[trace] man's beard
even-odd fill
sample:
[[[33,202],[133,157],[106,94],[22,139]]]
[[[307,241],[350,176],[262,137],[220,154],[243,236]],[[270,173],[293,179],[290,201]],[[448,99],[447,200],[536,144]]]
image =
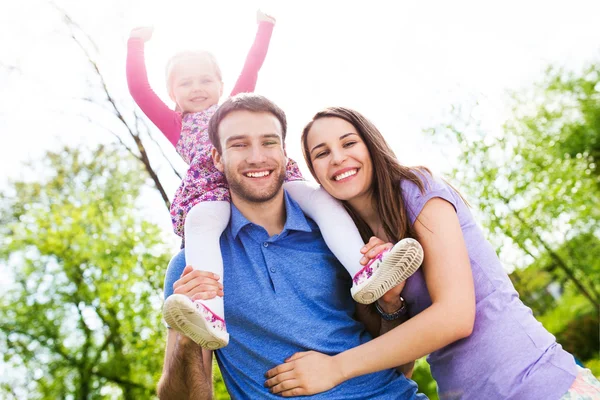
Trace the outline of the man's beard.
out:
[[[280,170],[272,170],[271,175],[275,174],[275,179],[273,179],[272,184],[267,187],[258,189],[249,180],[239,177],[239,174],[233,173],[226,169],[225,174],[231,192],[234,193],[242,199],[248,202],[257,203],[262,203],[270,201],[272,199],[278,194],[282,187],[285,177],[285,168],[282,167]]]

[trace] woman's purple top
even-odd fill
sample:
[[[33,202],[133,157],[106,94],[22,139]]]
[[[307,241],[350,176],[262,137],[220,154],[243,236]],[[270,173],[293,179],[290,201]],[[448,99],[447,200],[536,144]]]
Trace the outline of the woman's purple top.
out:
[[[467,206],[456,191],[442,180],[430,176],[420,175],[427,189],[423,195],[416,185],[408,181],[401,182],[402,194],[412,225],[429,199],[437,197],[449,202],[456,210],[470,259],[476,298],[476,314],[473,332],[469,337],[459,340],[432,353],[428,358],[433,376],[437,382],[440,399],[486,399],[545,400],[558,399],[569,390],[577,375],[576,365],[573,356],[562,349],[553,336],[533,317],[531,309],[525,306],[520,299],[491,244],[487,241]],[[422,271],[418,270],[407,282],[402,294],[407,303],[410,315],[414,316],[432,304]]]

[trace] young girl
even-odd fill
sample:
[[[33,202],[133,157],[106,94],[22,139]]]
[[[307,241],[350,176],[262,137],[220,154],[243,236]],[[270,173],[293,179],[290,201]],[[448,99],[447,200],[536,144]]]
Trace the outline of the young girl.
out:
[[[149,86],[144,63],[144,43],[151,38],[153,28],[137,28],[132,31],[128,42],[127,75],[129,89],[134,99],[142,110],[176,148],[181,157],[189,164],[189,169],[177,191],[171,207],[171,215],[175,232],[183,238],[187,264],[198,270],[208,271],[217,275],[219,280],[223,273],[223,265],[220,251],[219,240],[230,219],[230,196],[224,176],[214,166],[211,155],[212,146],[207,133],[208,123],[217,108],[223,89],[221,72],[213,55],[205,51],[183,52],[172,57],[168,63],[166,77],[169,96],[177,104],[174,111],[162,102]],[[352,220],[342,205],[317,186],[312,186],[303,180],[296,163],[290,159],[287,166],[285,189],[310,217],[319,225],[326,243],[353,278],[352,295],[356,301],[367,304],[375,301],[390,289],[410,276],[421,265],[422,251],[418,242],[411,240],[401,241],[389,251],[368,262],[359,260],[360,250],[364,244]],[[218,296],[208,300],[192,300],[180,294],[174,294],[165,301],[163,313],[167,323],[205,348],[216,349],[227,345],[229,338],[225,324],[223,298]],[[254,90],[258,74],[266,55],[275,20],[271,17],[259,11],[257,15],[258,31],[241,73],[231,95]],[[346,180],[348,173],[340,173],[336,180]]]
[[[313,394],[325,391],[351,378],[403,364],[427,355],[432,374],[437,383],[440,399],[494,399],[513,400],[562,399],[577,400],[600,399],[600,382],[588,371],[576,366],[573,356],[562,349],[555,339],[532,315],[531,310],[522,303],[494,250],[485,237],[459,193],[444,181],[436,178],[425,168],[410,168],[401,165],[376,127],[356,111],[336,106],[317,113],[304,129],[302,139],[305,159],[313,175],[331,195],[345,202],[356,215],[359,228],[367,237],[374,234],[382,239],[371,238],[367,248],[408,236],[418,238],[424,249],[425,259],[423,266],[406,283],[393,289],[379,300],[379,312],[384,320],[401,322],[405,313],[410,318],[384,335],[355,348],[330,356],[314,352],[297,353],[267,373],[266,387],[283,396]],[[353,179],[342,185],[333,185],[326,179],[332,169],[342,168],[346,164],[360,169]]]

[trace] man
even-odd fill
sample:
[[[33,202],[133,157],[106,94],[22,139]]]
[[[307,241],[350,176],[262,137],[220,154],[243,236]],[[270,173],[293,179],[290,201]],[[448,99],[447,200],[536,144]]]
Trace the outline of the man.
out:
[[[228,99],[212,117],[208,133],[215,148],[213,155],[215,164],[225,175],[229,183],[232,201],[231,221],[221,238],[221,248],[224,264],[224,278],[227,288],[225,311],[230,344],[216,352],[219,365],[231,398],[280,398],[264,387],[265,373],[297,352],[311,350],[327,354],[336,354],[357,346],[371,339],[362,324],[353,319],[355,306],[349,294],[351,279],[327,247],[315,223],[306,218],[296,203],[289,198],[282,188],[286,163],[284,143],[287,128],[285,115],[281,109],[264,97],[252,94],[242,94]],[[201,348],[173,329],[169,329],[163,374],[158,389],[159,397],[166,399],[212,399],[211,374],[212,352]],[[388,370],[351,379],[312,398],[342,399],[421,399],[426,397],[416,394],[416,385],[394,370]],[[178,291],[189,296],[210,291],[219,292],[221,288],[210,274],[193,271],[188,266],[176,284]],[[165,286],[165,298],[173,293],[171,287],[185,264],[180,255],[170,266]]]

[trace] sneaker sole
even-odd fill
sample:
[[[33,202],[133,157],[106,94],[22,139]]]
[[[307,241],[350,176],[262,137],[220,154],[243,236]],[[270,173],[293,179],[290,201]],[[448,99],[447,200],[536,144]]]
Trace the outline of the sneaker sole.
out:
[[[226,332],[223,338],[214,335],[208,322],[202,317],[200,317],[201,325],[193,324],[188,316],[197,314],[194,304],[187,298],[181,298],[176,295],[171,295],[165,302],[163,309],[163,313],[165,320],[170,327],[184,334],[200,346],[206,349],[215,350],[226,346],[229,341],[229,336]]]
[[[370,304],[376,301],[388,291],[413,275],[420,266],[423,259],[423,251],[421,245],[415,239],[405,239],[400,246],[394,247],[391,252],[387,254],[385,259],[371,279],[365,286],[352,293],[354,300],[362,304]]]

